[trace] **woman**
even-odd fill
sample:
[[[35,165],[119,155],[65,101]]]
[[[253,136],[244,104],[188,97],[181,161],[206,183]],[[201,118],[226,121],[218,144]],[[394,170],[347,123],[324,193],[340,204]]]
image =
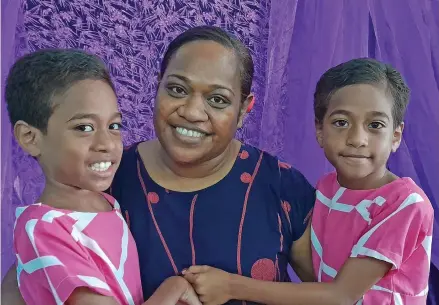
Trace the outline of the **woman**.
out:
[[[253,62],[248,50],[243,44],[220,29],[213,27],[197,27],[184,32],[171,43],[162,61],[154,115],[154,125],[158,139],[137,144],[127,148],[110,192],[120,203],[138,248],[144,297],[148,298],[152,293],[167,277],[180,274],[184,269],[194,265],[203,265],[215,267],[214,271],[223,270],[225,275],[231,273],[268,281],[289,281],[287,266],[289,262],[303,280],[313,280],[311,256],[310,233],[307,224],[315,199],[314,189],[302,174],[287,164],[268,154],[234,139],[237,128],[241,127],[245,115],[254,97],[250,92],[253,75]],[[202,292],[198,291],[201,296],[200,300],[204,302]]]

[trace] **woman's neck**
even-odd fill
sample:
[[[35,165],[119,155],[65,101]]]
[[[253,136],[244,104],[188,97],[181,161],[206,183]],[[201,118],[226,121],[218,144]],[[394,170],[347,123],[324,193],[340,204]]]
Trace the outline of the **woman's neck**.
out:
[[[204,179],[208,177],[214,176],[225,169],[229,169],[231,168],[230,164],[233,164],[240,149],[240,143],[237,141],[232,141],[228,147],[219,155],[212,159],[207,161],[203,161],[198,164],[187,164],[175,162],[164,150],[160,144],[158,148],[159,164],[160,168],[180,178],[191,179]]]
[[[181,164],[174,161],[171,158],[164,150],[156,139],[155,141],[145,142],[138,147],[140,156],[149,175],[155,182],[166,189],[183,192],[188,192],[195,191],[209,187],[223,179],[230,171],[234,164],[241,147],[241,143],[237,140],[233,140],[223,153],[216,157],[208,161],[197,164]]]

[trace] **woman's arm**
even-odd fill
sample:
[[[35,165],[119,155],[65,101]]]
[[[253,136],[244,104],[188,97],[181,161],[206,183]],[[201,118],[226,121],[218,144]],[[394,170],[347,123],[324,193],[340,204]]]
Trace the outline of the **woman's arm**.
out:
[[[282,204],[282,208],[287,217],[290,228],[290,234],[284,235],[293,242],[290,247],[289,262],[292,267],[301,280],[306,282],[311,281],[315,281],[312,264],[311,237],[311,218],[316,198],[316,192],[314,187],[312,186],[301,172],[282,162],[283,166],[279,166],[280,174],[280,197]]]
[[[315,275],[313,268],[311,242],[311,221],[309,221],[308,225],[303,235],[297,240],[293,244],[290,251],[290,263],[295,272],[298,276],[303,282],[312,282],[316,281]]]

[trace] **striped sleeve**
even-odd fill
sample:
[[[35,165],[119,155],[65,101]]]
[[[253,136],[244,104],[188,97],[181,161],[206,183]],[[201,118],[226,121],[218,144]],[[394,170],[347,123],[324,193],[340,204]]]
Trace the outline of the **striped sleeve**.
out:
[[[416,256],[417,264],[425,264],[427,271],[429,266],[431,251],[433,210],[431,204],[426,196],[420,189],[410,188],[406,188],[392,191],[400,194],[395,202],[385,202],[386,207],[382,212],[372,219],[366,230],[352,250],[351,257],[370,257],[390,263],[394,269],[400,269],[403,263],[409,261],[411,257]]]
[[[14,245],[17,258],[17,278],[20,290],[25,300],[27,305],[54,304],[64,304],[75,289],[79,287],[87,287],[98,294],[112,296],[109,286],[105,282],[105,277],[89,257],[87,251],[75,239],[73,221],[67,221],[67,216],[63,217],[62,212],[51,210],[42,217],[36,217],[30,212],[23,213],[18,217],[14,231]]]

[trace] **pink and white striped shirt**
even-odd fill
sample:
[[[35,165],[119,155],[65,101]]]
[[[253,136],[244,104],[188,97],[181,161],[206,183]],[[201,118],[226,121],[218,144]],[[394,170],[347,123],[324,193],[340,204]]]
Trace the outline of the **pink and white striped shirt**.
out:
[[[137,251],[136,246],[128,227],[121,215],[117,201],[111,196],[104,194],[106,198],[114,207],[112,211],[96,213],[73,212],[68,210],[56,209],[43,204],[35,204],[25,207],[17,208],[16,214],[17,218],[14,230],[14,243],[17,259],[17,276],[19,287],[27,305],[37,305],[64,304],[74,290],[79,287],[86,287],[99,294],[113,297],[119,304],[134,305],[142,304],[143,299]]]
[[[323,177],[317,184],[316,202],[313,214],[311,234],[314,269],[319,282],[331,282],[349,257],[369,257],[388,262],[394,267],[355,304],[372,305],[382,304],[399,305],[425,305],[428,288],[428,279],[429,273],[434,212],[431,204],[422,190],[409,178],[400,178],[380,188],[371,190],[350,190],[340,186],[337,180],[337,176],[335,172]]]

